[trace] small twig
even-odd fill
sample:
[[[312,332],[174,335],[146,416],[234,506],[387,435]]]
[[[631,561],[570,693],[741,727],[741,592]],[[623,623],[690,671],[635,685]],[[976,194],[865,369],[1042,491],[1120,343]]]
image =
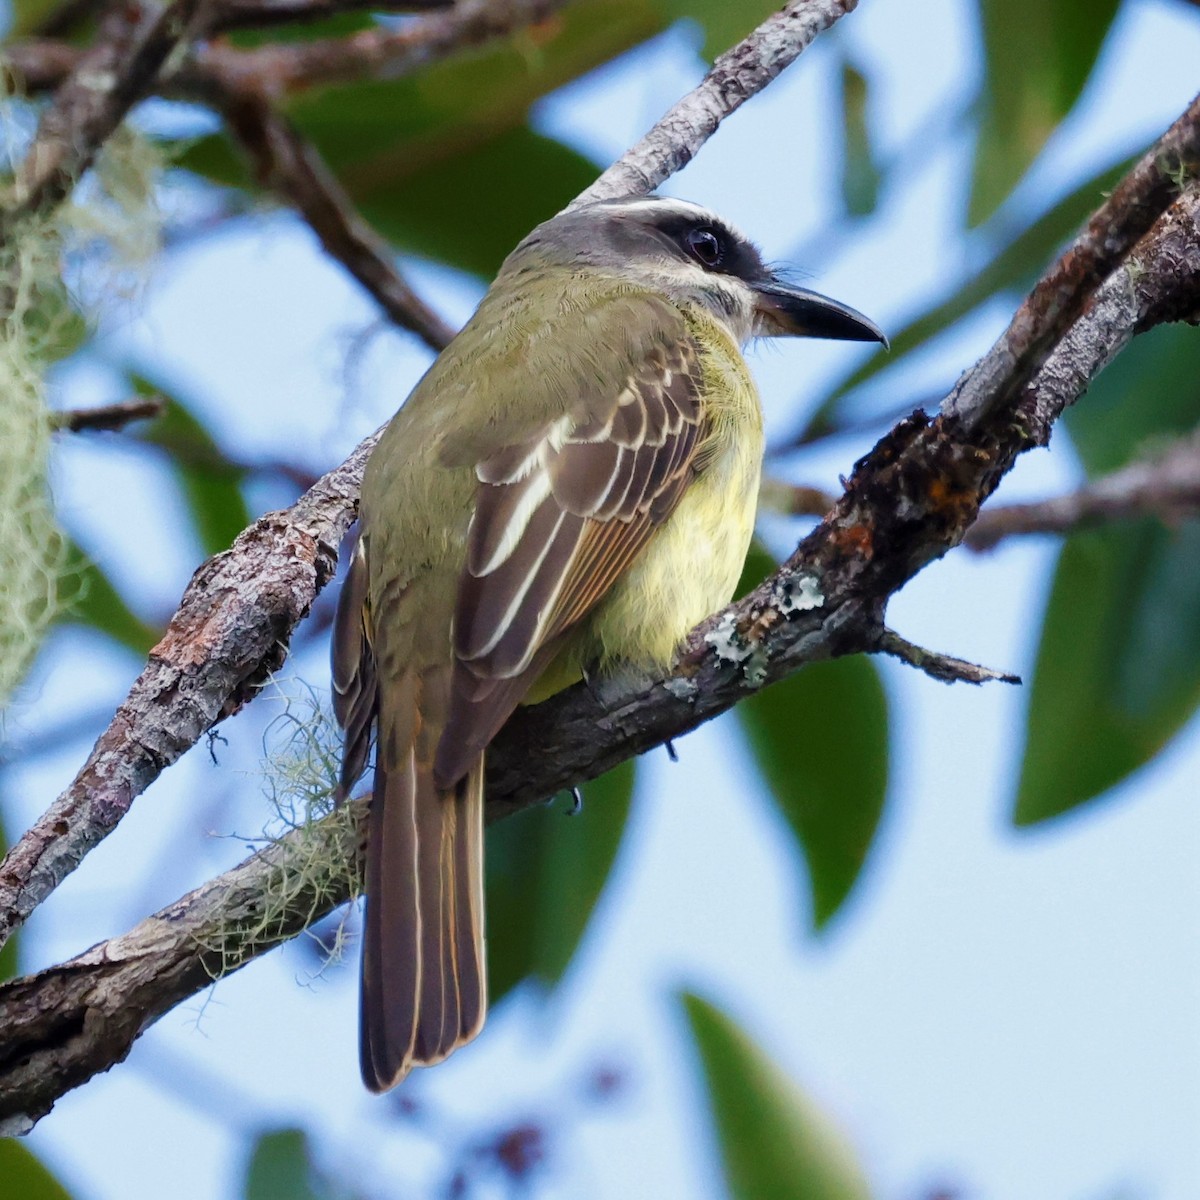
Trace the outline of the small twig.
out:
[[[1021,678],[1014,674],[999,671],[952,656],[923,648],[912,643],[890,629],[884,628],[879,637],[877,652],[888,654],[914,667],[935,679],[945,683],[965,682],[978,685],[988,682],[1001,682],[1018,685],[1022,682]]]
[[[226,96],[224,109],[230,128],[252,157],[262,180],[295,206],[316,233],[326,251],[345,266],[396,324],[415,333],[436,353],[445,347],[457,331],[417,295],[396,269],[393,250],[362,218],[316,149],[260,95]]]
[[[1195,434],[1172,445],[1164,454],[1132,464],[1064,496],[1033,503],[1009,505],[983,511],[964,543],[975,551],[988,551],[1006,537],[1038,533],[1065,533],[1109,522],[1154,515],[1169,524],[1200,511],[1200,435]]]
[[[72,432],[91,430],[111,431],[120,429],[134,421],[153,418],[161,415],[167,403],[164,397],[149,397],[90,408],[62,410],[51,413],[52,428]]]
[[[858,0],[791,0],[782,10],[768,18],[739,44],[718,58],[699,86],[673,106],[637,144],[627,151],[568,207],[651,191],[687,163],[727,116],[770,83],[808,47],[817,35],[856,8]]]

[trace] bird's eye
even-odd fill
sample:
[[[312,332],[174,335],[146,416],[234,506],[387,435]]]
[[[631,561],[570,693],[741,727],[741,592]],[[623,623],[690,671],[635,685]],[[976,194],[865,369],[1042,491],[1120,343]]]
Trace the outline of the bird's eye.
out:
[[[721,239],[709,228],[695,228],[688,231],[686,237],[687,246],[692,255],[705,267],[711,269],[719,266],[724,256],[724,249]]]

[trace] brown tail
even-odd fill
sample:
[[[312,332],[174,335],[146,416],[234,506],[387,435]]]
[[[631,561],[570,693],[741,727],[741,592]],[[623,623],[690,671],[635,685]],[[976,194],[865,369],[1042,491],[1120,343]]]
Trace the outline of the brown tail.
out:
[[[435,1064],[479,1033],[486,1015],[486,992],[483,917],[483,758],[450,791],[438,791],[433,782],[432,765],[409,749],[396,766],[384,766],[386,755],[381,747],[371,803],[366,875],[366,919],[362,961],[360,1052],[362,1076],[368,1088],[379,1093],[397,1084],[413,1066]]]

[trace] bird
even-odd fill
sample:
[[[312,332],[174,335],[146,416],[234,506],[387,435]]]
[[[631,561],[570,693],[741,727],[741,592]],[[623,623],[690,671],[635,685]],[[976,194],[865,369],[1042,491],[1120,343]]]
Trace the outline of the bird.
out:
[[[741,350],[751,337],[799,336],[885,343],[875,323],[844,304],[788,282],[733,225],[698,204],[651,194],[597,202],[566,210],[537,226],[510,254],[470,320],[436,359],[383,432],[364,469],[359,536],[341,592],[332,637],[333,706],[344,736],[339,796],[347,796],[374,754],[374,782],[367,819],[360,1013],[360,1067],[367,1088],[386,1092],[416,1066],[432,1065],[477,1036],[487,1009],[483,895],[484,763],[486,748],[518,705],[542,700],[592,672],[668,668],[689,630],[732,598],[753,533],[764,446],[762,405]]]

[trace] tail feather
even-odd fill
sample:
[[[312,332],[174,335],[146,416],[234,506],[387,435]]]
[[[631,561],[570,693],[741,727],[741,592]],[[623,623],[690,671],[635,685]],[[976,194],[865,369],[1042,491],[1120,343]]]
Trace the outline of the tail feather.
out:
[[[366,885],[367,899],[362,972],[360,1055],[364,1082],[376,1092],[396,1085],[413,1066],[436,1063],[479,1033],[486,1011],[482,878],[483,822],[483,764],[481,759],[454,788],[444,792],[435,786],[430,765],[421,763],[410,748],[400,769],[377,765],[375,793],[372,798]]]

